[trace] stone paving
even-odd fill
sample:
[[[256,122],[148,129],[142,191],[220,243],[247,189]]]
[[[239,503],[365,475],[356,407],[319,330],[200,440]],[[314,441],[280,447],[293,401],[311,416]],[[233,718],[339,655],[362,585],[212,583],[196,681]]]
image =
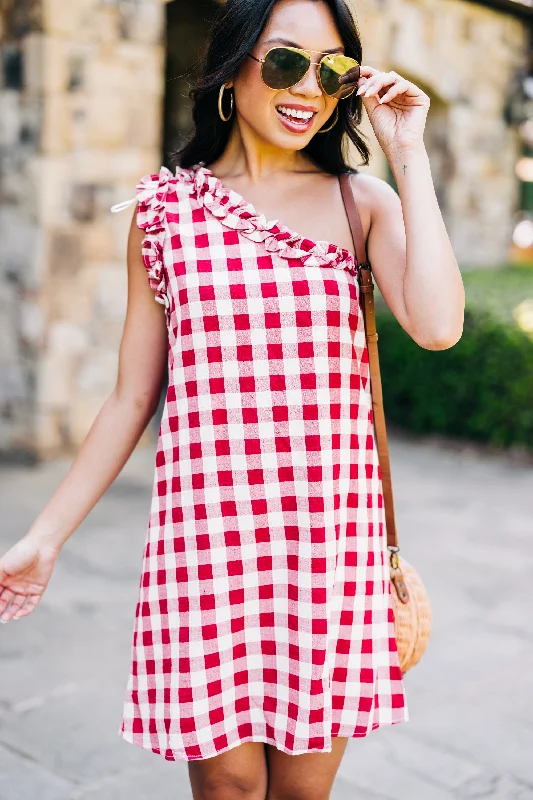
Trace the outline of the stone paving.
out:
[[[432,599],[434,628],[426,656],[405,678],[410,721],[350,740],[332,792],[331,800],[449,800],[453,798],[489,798],[493,800],[533,800],[533,679],[532,572],[533,465],[500,456],[428,440],[413,441],[395,434],[390,445],[402,555],[419,569]],[[151,490],[154,452],[151,448],[138,448],[113,486],[64,547],[49,586],[37,610],[29,618],[0,627],[0,800],[142,800],[155,795],[160,800],[191,800],[186,762],[170,762],[121,740],[118,733],[130,655],[131,638]],[[23,534],[68,469],[69,461],[63,460],[35,467],[0,467],[1,553]]]

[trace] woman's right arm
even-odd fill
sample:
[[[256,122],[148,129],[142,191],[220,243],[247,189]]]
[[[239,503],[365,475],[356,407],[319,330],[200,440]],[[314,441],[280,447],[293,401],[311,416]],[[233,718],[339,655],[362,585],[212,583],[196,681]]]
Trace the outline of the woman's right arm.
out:
[[[127,262],[128,266],[128,300],[126,317],[120,346],[118,372],[116,385],[95,419],[66,476],[25,535],[0,560],[0,617],[2,622],[28,615],[36,607],[48,583],[61,548],[97,503],[122,470],[158,406],[167,360],[167,332],[164,307],[155,301],[154,293],[148,282],[141,254],[144,232],[136,227],[136,208],[128,236]],[[30,596],[20,612],[20,607],[28,595]]]

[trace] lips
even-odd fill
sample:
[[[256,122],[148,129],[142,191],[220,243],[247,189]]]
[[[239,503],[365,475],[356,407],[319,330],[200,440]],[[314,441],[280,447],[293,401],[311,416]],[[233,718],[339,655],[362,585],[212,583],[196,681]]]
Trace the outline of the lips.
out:
[[[276,108],[277,113],[280,120],[284,127],[292,132],[299,133],[305,133],[312,127],[315,117],[318,111],[311,107],[288,105],[279,104]]]

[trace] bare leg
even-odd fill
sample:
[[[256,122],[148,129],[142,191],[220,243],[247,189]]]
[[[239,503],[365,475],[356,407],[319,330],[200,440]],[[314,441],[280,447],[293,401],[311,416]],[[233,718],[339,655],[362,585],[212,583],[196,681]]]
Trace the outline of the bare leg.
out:
[[[268,779],[265,745],[261,742],[246,742],[221,754],[206,759],[196,760],[188,762],[189,774],[194,800],[265,800],[267,791]]]
[[[266,745],[269,776],[268,792],[266,800],[328,800],[334,780],[348,742],[348,737],[333,737],[332,742],[332,753],[306,753],[294,756],[285,753],[270,745]]]

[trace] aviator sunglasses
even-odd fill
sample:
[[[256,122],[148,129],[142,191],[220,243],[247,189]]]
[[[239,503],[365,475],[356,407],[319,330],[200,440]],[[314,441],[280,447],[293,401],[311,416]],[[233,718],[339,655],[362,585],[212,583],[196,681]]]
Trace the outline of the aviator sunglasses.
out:
[[[321,88],[327,95],[339,99],[345,99],[355,91],[360,74],[359,68],[352,82],[345,84],[340,83],[340,77],[350,70],[360,67],[358,61],[342,54],[327,54],[318,62],[312,62],[310,53],[315,53],[320,51],[308,51],[289,46],[278,46],[269,50],[263,59],[257,58],[250,53],[251,58],[261,64],[261,77],[266,86],[272,89],[287,89],[296,85],[304,78],[312,64],[318,65],[318,81]]]

